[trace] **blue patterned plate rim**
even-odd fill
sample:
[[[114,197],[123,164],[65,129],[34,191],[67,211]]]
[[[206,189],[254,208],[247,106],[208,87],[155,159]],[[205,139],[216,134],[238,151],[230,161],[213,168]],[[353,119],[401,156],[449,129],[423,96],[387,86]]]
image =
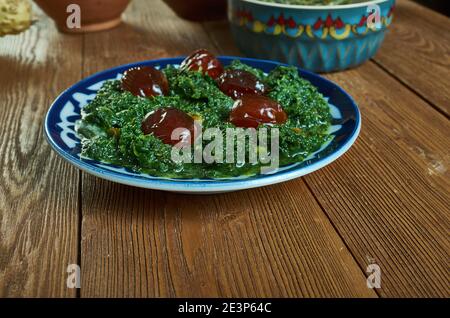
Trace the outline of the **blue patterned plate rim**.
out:
[[[92,160],[80,159],[79,154],[69,150],[63,142],[55,137],[60,129],[57,121],[65,104],[73,99],[73,95],[105,80],[117,78],[117,76],[129,68],[146,65],[163,67],[170,64],[179,65],[185,56],[172,58],[167,58],[137,62],[119,66],[102,71],[85,78],[64,91],[57,97],[50,107],[46,115],[44,125],[44,134],[51,147],[63,158],[76,167],[95,176],[111,181],[133,186],[152,189],[177,192],[202,193],[224,192],[259,187],[279,183],[303,176],[326,166],[340,157],[351,147],[358,137],[361,127],[361,118],[359,109],[352,97],[336,84],[329,80],[311,72],[298,68],[300,75],[314,84],[324,96],[332,99],[331,94],[344,101],[334,104],[341,112],[350,114],[341,118],[341,122],[347,126],[347,132],[341,135],[337,145],[332,141],[335,148],[330,150],[322,157],[309,160],[299,164],[290,165],[273,174],[251,176],[246,178],[222,179],[217,180],[205,179],[174,179],[155,177],[143,174],[131,174],[118,171],[119,167]],[[238,59],[245,63],[262,69],[267,72],[279,65],[289,66],[275,61],[231,56],[220,56],[219,60],[226,65],[233,60]],[[327,146],[323,151],[331,146]]]

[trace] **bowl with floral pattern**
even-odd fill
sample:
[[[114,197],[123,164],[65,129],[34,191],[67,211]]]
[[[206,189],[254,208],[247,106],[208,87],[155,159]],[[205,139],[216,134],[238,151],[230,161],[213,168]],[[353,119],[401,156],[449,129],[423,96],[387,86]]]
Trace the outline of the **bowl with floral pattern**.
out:
[[[342,70],[360,65],[375,55],[384,39],[386,31],[392,22],[395,5],[395,0],[377,0],[338,5],[295,5],[282,3],[291,1],[271,0],[228,0],[228,15],[233,36],[237,45],[243,53],[250,57],[277,60],[316,72],[329,72]]]

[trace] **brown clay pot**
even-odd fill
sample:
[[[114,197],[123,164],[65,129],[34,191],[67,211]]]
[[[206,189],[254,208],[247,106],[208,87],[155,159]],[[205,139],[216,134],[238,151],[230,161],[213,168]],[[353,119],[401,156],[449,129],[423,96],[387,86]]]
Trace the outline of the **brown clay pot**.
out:
[[[34,0],[44,12],[54,20],[59,30],[66,33],[79,33],[100,31],[113,28],[121,23],[121,16],[131,0]],[[71,12],[67,13],[67,7],[71,4],[76,4],[80,6],[81,18],[81,28],[69,28],[67,24],[67,18],[70,16]]]
[[[179,16],[185,19],[196,21],[216,20],[226,18],[226,0],[164,0],[172,9]]]

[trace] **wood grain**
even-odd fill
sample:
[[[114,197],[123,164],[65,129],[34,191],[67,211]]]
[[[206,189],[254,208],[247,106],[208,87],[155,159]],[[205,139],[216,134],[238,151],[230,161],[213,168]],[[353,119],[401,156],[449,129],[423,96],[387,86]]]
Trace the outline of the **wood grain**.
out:
[[[0,116],[0,174],[0,297],[75,297],[75,290],[66,288],[67,270],[68,264],[77,263],[78,225],[78,172],[56,156],[44,139],[42,125],[44,116],[52,100],[66,87],[79,80],[81,73],[81,38],[74,38],[58,34],[50,20],[38,13],[38,21],[27,31],[19,35],[0,38]]]
[[[83,282],[81,297],[101,296],[106,297],[243,297],[322,296],[326,297],[359,296],[370,297],[376,295],[365,286],[365,279],[343,244],[301,180],[262,189],[243,191],[224,195],[196,196],[180,195],[132,188],[88,177],[84,181],[82,262]]]
[[[82,231],[82,297],[102,296],[113,297],[151,297],[252,296],[256,297],[307,296],[339,297],[346,296],[376,297],[376,293],[366,287],[365,277],[302,180],[298,180],[276,186],[221,195],[189,196],[140,189],[114,184],[83,174],[82,205],[83,216]],[[202,46],[216,51],[201,25],[178,20],[164,5],[145,7],[143,1],[135,1],[127,13],[127,24],[110,33],[86,35],[84,73],[89,74],[105,67],[124,63],[128,61],[184,54]],[[101,52],[115,52],[103,59],[94,58]],[[131,26],[131,21],[141,26],[137,28]],[[113,38],[122,38],[119,43]]]
[[[448,236],[450,225],[450,152],[450,122],[440,114],[373,64],[368,63],[358,69],[328,76],[355,97],[361,109],[363,121],[363,126],[359,140],[351,151],[340,160],[316,173],[309,175],[305,179],[361,266],[365,267],[373,260],[383,269],[382,287],[378,292],[381,296],[400,297],[435,296],[448,297],[450,278],[448,274],[448,263],[450,251]]]
[[[450,19],[432,10],[411,1],[399,0],[397,4],[393,23],[378,54],[374,58],[373,60],[442,112],[448,117],[450,113],[450,40]]]

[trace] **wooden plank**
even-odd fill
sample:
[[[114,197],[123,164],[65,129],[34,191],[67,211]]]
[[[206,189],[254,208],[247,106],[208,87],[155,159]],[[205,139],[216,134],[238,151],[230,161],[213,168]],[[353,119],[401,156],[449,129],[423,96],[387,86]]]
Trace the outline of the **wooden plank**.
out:
[[[411,1],[399,0],[397,4],[393,23],[380,50],[373,60],[396,77],[445,114],[450,116],[450,36],[450,19],[445,16]]]
[[[374,293],[366,287],[364,276],[301,180],[261,189],[214,196],[188,196],[131,188],[86,176],[83,192],[82,297],[174,297],[244,297],[271,297],[318,296],[329,297],[356,296],[373,297]]]
[[[353,149],[333,164],[304,178],[309,185],[362,268],[366,268],[374,259],[382,269],[382,288],[378,291],[381,296],[449,296],[448,260],[450,249],[448,238],[450,196],[449,170],[450,128],[449,122],[440,114],[373,63],[369,62],[355,69],[326,76],[336,82],[353,95],[361,108],[363,123],[361,134]],[[221,53],[228,54],[239,54],[234,45],[225,22],[206,23],[211,36],[218,45],[225,48]]]
[[[78,80],[81,74],[81,38],[62,35],[56,31],[52,22],[38,11],[38,22],[25,32],[19,35],[0,38],[0,67],[2,75],[0,79],[0,136],[0,169],[1,173],[0,186],[0,297],[74,297],[76,292],[66,286],[67,275],[66,271],[68,264],[77,263],[78,229],[78,171],[67,164],[52,151],[44,139],[42,126],[44,116],[52,100],[64,89]]]
[[[382,287],[378,292],[381,296],[399,297],[410,296],[449,296],[448,262],[450,249],[448,237],[450,210],[450,180],[449,175],[450,123],[440,114],[373,64],[368,63],[358,69],[329,76],[356,98],[360,105],[363,118],[363,127],[359,141],[349,153],[332,165],[305,178],[307,182],[362,267],[374,259],[383,270]]]
[[[83,216],[82,231],[82,297],[102,296],[113,297],[125,296],[156,297],[173,296],[181,297],[200,296],[355,296],[376,297],[374,291],[367,288],[365,277],[302,180],[295,181],[266,188],[219,195],[192,196],[139,189],[111,183],[83,174],[82,205]],[[87,35],[85,43],[85,75],[107,67],[135,60],[185,54],[198,47],[215,48],[200,25],[176,19],[171,11],[159,2],[150,8],[135,0],[126,15],[127,24],[111,32]]]

